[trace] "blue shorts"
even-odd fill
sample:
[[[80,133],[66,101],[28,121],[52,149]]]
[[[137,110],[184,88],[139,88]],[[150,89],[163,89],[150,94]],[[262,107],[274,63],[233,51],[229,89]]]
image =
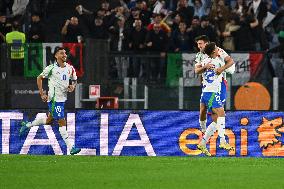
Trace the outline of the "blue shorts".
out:
[[[221,83],[221,86],[220,97],[223,104],[224,105],[226,100],[227,86],[227,81],[223,79]]]
[[[203,92],[201,96],[200,103],[204,104],[206,106],[207,110],[208,113],[212,113],[212,108],[218,108],[223,107],[223,102],[222,104],[221,98],[219,93],[211,92]]]
[[[63,119],[65,118],[64,109],[65,102],[54,102],[54,108],[52,105],[52,101],[48,102],[49,111],[54,119],[60,120],[58,119]]]
[[[221,83],[221,91],[218,93],[216,93],[220,96],[220,100],[222,103],[222,105],[224,105],[226,100],[227,86],[227,81],[223,79]],[[210,114],[212,114],[212,108],[208,108],[207,104],[204,103],[206,105],[207,109],[207,112]],[[201,103],[203,103],[201,100],[202,100],[202,98],[201,96],[200,102]]]

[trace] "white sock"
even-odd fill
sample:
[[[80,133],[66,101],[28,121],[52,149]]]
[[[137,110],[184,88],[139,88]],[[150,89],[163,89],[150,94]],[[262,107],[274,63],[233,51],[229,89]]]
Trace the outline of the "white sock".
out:
[[[37,119],[33,120],[35,121],[29,122],[25,125],[29,128],[35,126],[43,125],[46,124],[46,119],[44,118],[41,118]]]
[[[200,126],[202,131],[205,131],[206,130],[206,126],[207,120],[206,119],[203,121],[199,120]]]
[[[222,143],[226,142],[225,137],[225,117],[218,117],[217,120],[218,130],[218,134],[220,138],[220,143]]]
[[[68,132],[67,134],[66,126],[59,126],[59,131],[68,149],[66,149],[70,151],[73,146],[69,139]]]
[[[213,137],[213,135],[217,129],[216,126],[217,124],[214,122],[212,122],[207,128],[205,134],[203,138],[204,138],[204,142],[206,142],[205,145],[209,140],[212,135]]]

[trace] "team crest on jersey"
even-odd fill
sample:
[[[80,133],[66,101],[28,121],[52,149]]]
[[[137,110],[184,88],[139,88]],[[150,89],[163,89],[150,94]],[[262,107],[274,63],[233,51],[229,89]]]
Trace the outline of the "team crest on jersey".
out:
[[[214,81],[215,71],[210,69],[211,70],[207,70],[204,74],[204,78],[208,83],[212,83]]]

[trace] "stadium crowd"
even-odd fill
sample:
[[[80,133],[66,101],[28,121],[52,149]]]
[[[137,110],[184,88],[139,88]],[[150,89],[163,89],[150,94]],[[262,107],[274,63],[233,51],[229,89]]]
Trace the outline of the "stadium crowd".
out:
[[[26,42],[84,42],[87,38],[98,39],[106,39],[110,40],[110,48],[114,51],[132,51],[136,53],[142,53],[146,51],[159,53],[162,59],[166,56],[166,52],[187,52],[194,51],[196,46],[194,39],[200,35],[206,35],[219,46],[228,51],[265,51],[279,45],[279,38],[284,38],[283,34],[284,26],[284,0],[268,0],[108,0],[110,1],[102,0],[97,8],[93,7],[86,7],[83,1],[74,1],[71,7],[72,16],[66,19],[58,29],[58,35],[60,35],[60,41],[51,41],[46,39],[47,34],[45,28],[51,26],[44,24],[48,16],[49,9],[52,5],[60,2],[55,0],[1,0],[0,9],[0,39],[1,43],[6,42],[5,35],[12,31],[12,26],[21,30],[26,36]],[[120,77],[126,76],[121,71]],[[118,61],[127,62],[121,59]],[[134,69],[133,72],[139,72]]]
[[[193,50],[195,37],[204,34],[208,35],[211,41],[215,41],[226,50],[236,50],[240,51],[253,50],[265,50],[269,48],[269,42],[277,43],[274,35],[283,30],[283,14],[284,8],[283,1],[269,0],[170,0],[112,0],[101,2],[100,7],[96,10],[88,10],[79,0],[75,5],[76,12],[71,18],[67,18],[61,29],[62,41],[67,42],[77,42],[85,38],[104,39],[111,39],[112,44],[111,47],[115,50],[139,50],[148,48],[154,51],[189,51]],[[27,42],[45,42],[45,31],[42,19],[45,19],[49,3],[55,3],[54,1],[44,0],[27,0],[21,1],[5,0],[1,0],[0,9],[0,28],[1,42],[5,42],[5,35],[12,30],[12,23],[16,21],[21,23],[21,30],[27,35]],[[28,22],[24,21],[27,11],[30,18]],[[270,24],[266,22],[272,16],[276,16]]]

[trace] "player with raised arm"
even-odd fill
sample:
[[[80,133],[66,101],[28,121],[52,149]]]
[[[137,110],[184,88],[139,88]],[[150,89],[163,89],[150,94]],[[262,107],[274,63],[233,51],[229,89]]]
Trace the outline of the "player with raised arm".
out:
[[[209,39],[206,35],[202,35],[197,37],[196,36],[195,40],[200,51],[196,54],[195,62],[195,73],[200,74],[201,74],[205,71],[202,67],[201,63],[204,59],[208,58],[208,56],[204,51],[205,46],[209,43]],[[207,117],[207,113],[211,114],[211,115],[213,122],[207,127],[211,126],[215,127],[215,125],[217,121],[217,116],[212,112],[207,112],[207,109],[203,103],[200,103],[200,112],[199,121],[202,133],[204,134],[206,130]],[[235,69],[235,66],[231,66],[223,72],[223,76],[221,86],[221,92],[220,96],[223,103],[224,105],[226,98],[226,92],[227,88],[226,73],[230,73],[230,74],[234,73]],[[229,64],[231,65],[233,62],[232,58],[222,49],[218,47],[217,46],[218,52],[218,56],[224,63],[225,64]],[[204,87],[204,86],[205,85],[201,86]]]
[[[233,60],[226,64],[219,55],[219,50],[214,42],[210,42],[205,46],[204,51],[209,57],[205,59],[201,62],[201,67],[199,68],[202,73],[203,81],[203,88],[201,97],[200,102],[208,111],[212,111],[217,116],[216,123],[212,124],[214,121],[209,125],[201,141],[197,146],[200,150],[208,156],[212,156],[206,148],[206,144],[209,140],[216,130],[218,130],[218,134],[220,138],[220,143],[219,147],[223,149],[230,150],[234,149],[226,142],[225,137],[225,113],[223,105],[223,102],[221,98],[221,92],[223,77],[223,72],[234,64]]]
[[[76,86],[77,80],[76,72],[72,65],[69,65],[66,61],[67,57],[65,49],[61,47],[56,47],[54,54],[56,61],[52,64],[46,67],[43,71],[37,78],[37,84],[41,98],[43,102],[48,102],[48,106],[49,110],[47,119],[40,118],[35,120],[31,122],[22,122],[21,125],[22,125],[19,132],[20,136],[27,132],[30,128],[34,126],[45,125],[49,125],[53,123],[53,121],[57,121],[59,127],[59,131],[71,154],[72,155],[79,153],[81,150],[80,148],[76,148],[71,142],[68,136],[66,128],[66,122],[64,112],[64,105],[67,98],[67,92],[73,92]],[[48,85],[49,89],[48,91],[48,95],[45,94],[43,89],[42,84],[43,79],[48,79]],[[69,85],[69,80],[73,81],[71,85]]]

